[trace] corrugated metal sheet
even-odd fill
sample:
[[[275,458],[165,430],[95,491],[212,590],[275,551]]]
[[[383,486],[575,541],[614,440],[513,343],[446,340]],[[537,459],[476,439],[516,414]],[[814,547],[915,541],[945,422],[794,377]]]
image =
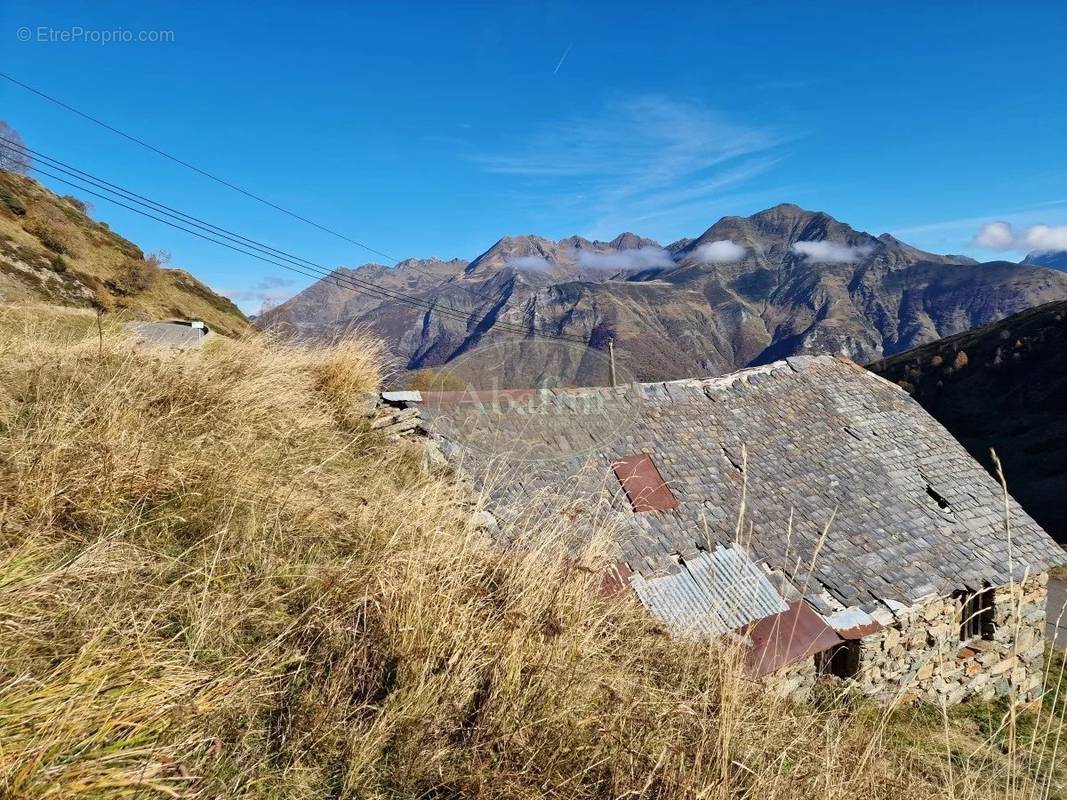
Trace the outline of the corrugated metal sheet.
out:
[[[645,606],[677,636],[717,636],[739,628],[756,620],[786,611],[788,607],[764,572],[742,551],[733,547],[717,547],[712,551],[702,551],[692,556],[678,559],[678,570],[670,574],[646,578],[636,573],[630,577],[630,583]]]
[[[748,654],[748,669],[756,676],[767,675],[791,663],[807,658],[841,643],[841,639],[827,623],[803,599],[790,604],[785,612],[761,619],[747,628],[745,632],[752,644]]]
[[[621,458],[614,461],[612,467],[626,494],[635,512],[662,511],[677,508],[678,502],[674,495],[664,481],[651,457],[646,452]]]

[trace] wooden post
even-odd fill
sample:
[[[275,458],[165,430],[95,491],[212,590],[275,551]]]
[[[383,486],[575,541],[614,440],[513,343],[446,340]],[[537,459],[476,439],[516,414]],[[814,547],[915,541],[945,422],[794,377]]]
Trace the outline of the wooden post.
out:
[[[614,354],[613,339],[608,339],[609,363],[609,375],[611,387],[615,388],[617,384],[616,379],[615,357]]]

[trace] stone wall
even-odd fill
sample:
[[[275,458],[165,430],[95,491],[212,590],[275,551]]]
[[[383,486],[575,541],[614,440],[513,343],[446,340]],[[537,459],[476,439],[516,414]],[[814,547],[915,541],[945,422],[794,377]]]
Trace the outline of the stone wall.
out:
[[[856,679],[862,691],[884,701],[899,699],[904,702],[921,699],[938,703],[955,704],[974,694],[986,700],[998,695],[1012,695],[1024,703],[1037,699],[1041,695],[1044,648],[1045,607],[1048,575],[1040,574],[1021,584],[993,589],[993,630],[989,636],[965,642],[960,642],[961,600],[955,597],[941,598],[898,613],[893,624],[859,641],[859,672]]]
[[[763,679],[764,684],[773,690],[780,696],[798,703],[804,703],[809,701],[818,677],[818,672],[814,658],[805,658],[787,665]]]

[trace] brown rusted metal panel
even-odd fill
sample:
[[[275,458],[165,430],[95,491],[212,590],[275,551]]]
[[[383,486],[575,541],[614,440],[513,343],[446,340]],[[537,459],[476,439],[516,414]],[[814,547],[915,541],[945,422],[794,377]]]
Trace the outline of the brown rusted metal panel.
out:
[[[633,571],[623,562],[619,562],[607,568],[602,575],[599,589],[602,596],[613,597],[628,593],[631,589],[629,581]]]
[[[837,629],[836,631],[840,638],[847,640],[858,640],[882,630],[884,626],[876,621],[863,625],[859,625],[844,629]]]
[[[805,601],[799,600],[790,604],[787,611],[759,620],[744,628],[742,632],[749,638],[752,644],[748,654],[747,665],[750,672],[757,676],[767,675],[789,664],[814,655],[841,643],[841,638]]]
[[[678,506],[678,501],[665,483],[651,457],[645,453],[619,458],[612,463],[612,467],[626,494],[635,512],[672,510]]]

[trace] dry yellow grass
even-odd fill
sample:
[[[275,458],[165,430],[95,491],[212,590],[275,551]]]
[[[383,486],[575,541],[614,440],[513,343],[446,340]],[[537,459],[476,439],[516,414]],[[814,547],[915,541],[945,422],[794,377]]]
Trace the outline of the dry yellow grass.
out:
[[[953,748],[940,756],[902,741],[901,722],[864,703],[835,695],[820,709],[790,706],[745,678],[734,655],[717,646],[673,642],[634,604],[598,592],[599,551],[594,544],[574,564],[560,520],[529,515],[524,540],[537,545],[503,553],[475,527],[477,502],[449,480],[422,473],[417,452],[369,432],[357,410],[378,384],[379,350],[354,339],[324,349],[255,338],[167,356],[130,350],[119,331],[109,329],[102,352],[93,329],[64,322],[0,326],[0,797],[491,798],[913,798],[1043,797],[1049,774],[1035,767],[1007,786],[1003,764]]]

